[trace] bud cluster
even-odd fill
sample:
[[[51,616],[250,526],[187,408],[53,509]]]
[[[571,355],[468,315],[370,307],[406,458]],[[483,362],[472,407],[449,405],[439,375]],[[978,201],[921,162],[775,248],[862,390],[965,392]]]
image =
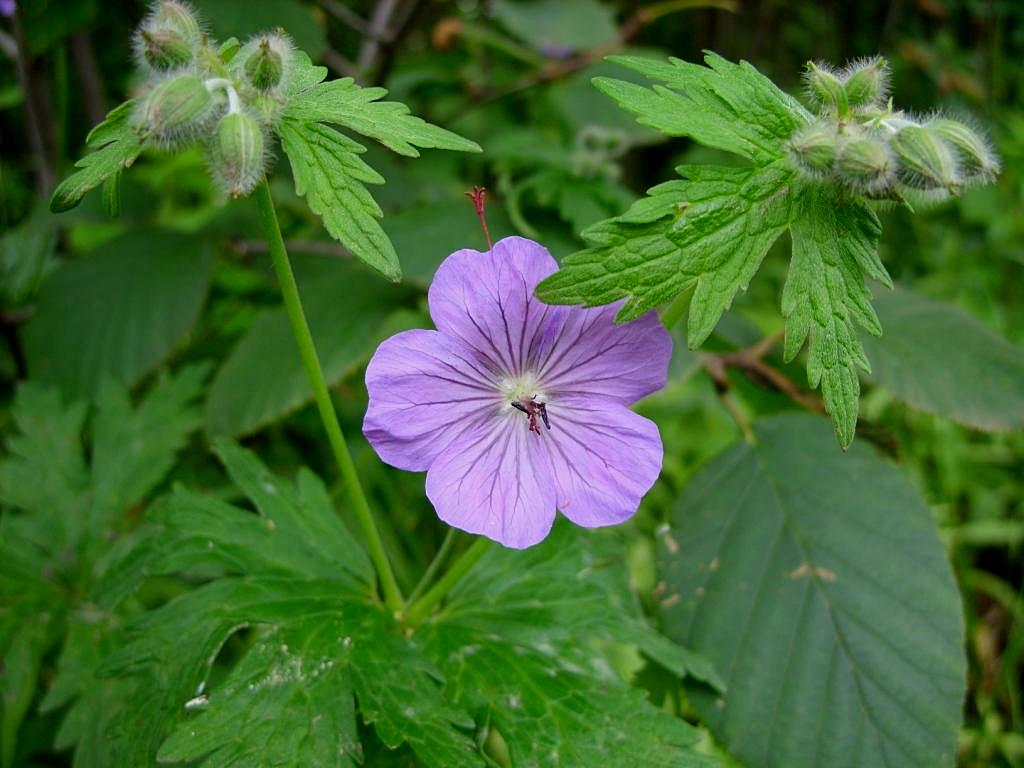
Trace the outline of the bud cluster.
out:
[[[174,151],[198,142],[204,146],[211,174],[225,192],[234,197],[248,195],[264,175],[268,154],[269,129],[283,109],[288,78],[294,64],[294,51],[290,39],[281,31],[258,35],[242,45],[233,39],[218,47],[202,27],[196,12],[180,0],[159,0],[137,30],[134,39],[137,62],[146,75],[146,94],[140,98],[134,117],[138,129],[164,149]]]
[[[852,193],[875,198],[901,200],[908,193],[938,198],[959,194],[963,187],[991,182],[999,172],[999,160],[980,132],[961,122],[939,116],[917,119],[894,109],[888,91],[890,70],[882,57],[857,61],[839,72],[821,64],[809,63],[805,79],[808,99],[819,109],[816,120],[795,130],[787,145],[797,168],[808,178],[841,187]]]

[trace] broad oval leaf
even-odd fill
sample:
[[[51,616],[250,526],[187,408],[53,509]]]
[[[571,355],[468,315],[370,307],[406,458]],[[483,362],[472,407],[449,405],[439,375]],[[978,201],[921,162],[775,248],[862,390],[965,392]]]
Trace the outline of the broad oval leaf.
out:
[[[23,339],[30,375],[39,383],[58,385],[66,396],[72,399],[93,397],[107,378],[130,387],[163,362],[194,325],[205,299],[213,250],[202,240],[185,235],[147,230],[128,233],[93,252],[62,264],[42,286],[35,314],[24,328]]]
[[[863,342],[872,364],[871,381],[887,389],[898,398],[917,408],[949,417],[965,425],[987,430],[1006,430],[1024,426],[1024,350],[990,331],[957,307],[933,301],[907,290],[880,293],[874,305],[885,329],[884,335],[877,338],[864,335]]]
[[[211,433],[235,436],[251,433],[312,400],[312,393],[283,309],[275,309],[258,317],[218,370],[211,386],[206,405],[207,428]],[[295,256],[294,261],[303,304],[328,385],[334,385],[369,356],[378,341],[385,322],[410,291],[381,281],[352,263],[324,258]]]
[[[699,714],[728,749],[749,768],[854,768],[865,766],[900,768],[952,765],[965,687],[965,664],[960,599],[930,511],[898,470],[861,443],[845,454],[837,449],[827,421],[808,415],[784,414],[755,424],[756,444],[739,445],[710,463],[690,482],[673,512],[673,529],[666,535],[660,561],[668,588],[662,615],[670,637],[705,656],[726,679],[726,694],[691,687],[692,700]]]

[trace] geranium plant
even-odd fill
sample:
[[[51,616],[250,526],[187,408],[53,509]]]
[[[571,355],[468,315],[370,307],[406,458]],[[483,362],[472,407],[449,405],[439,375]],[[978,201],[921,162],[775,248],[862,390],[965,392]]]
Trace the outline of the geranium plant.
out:
[[[3,766],[15,763],[17,729],[34,701],[60,723],[55,744],[74,750],[74,765],[146,765],[705,766],[741,763],[751,768],[952,765],[965,685],[962,614],[957,589],[931,513],[906,477],[857,434],[862,374],[872,368],[862,335],[884,334],[867,280],[888,292],[894,285],[878,252],[882,210],[927,205],[997,179],[1000,162],[979,129],[942,115],[914,116],[897,108],[886,61],[874,56],[843,68],[808,64],[804,102],[787,94],[749,64],[707,54],[704,64],[633,56],[610,59],[655,84],[601,76],[592,84],[649,129],[720,151],[716,163],[688,163],[626,210],[583,231],[586,248],[557,262],[540,235],[490,240],[482,188],[470,193],[485,232],[458,232],[464,243],[431,271],[424,313],[397,324],[357,322],[346,334],[375,340],[366,367],[362,436],[343,433],[332,388],[290,258],[267,177],[280,148],[300,197],[349,255],[368,265],[365,286],[401,281],[402,265],[367,186],[383,182],[353,132],[410,158],[425,148],[477,153],[477,143],[419,118],[380,89],[328,77],[282,30],[218,42],[189,5],[160,0],[133,33],[140,90],[91,131],[88,152],[51,196],[52,212],[70,211],[97,187],[109,214],[119,212],[122,177],[148,149],[171,155],[196,148],[223,198],[253,198],[292,340],[286,354],[299,358],[326,440],[304,449],[331,456],[338,493],[307,467],[288,479],[274,474],[259,449],[222,436],[206,442],[226,473],[226,487],[160,486],[201,418],[194,402],[209,373],[205,365],[180,367],[135,402],[114,382],[105,382],[93,410],[28,383],[19,390],[0,476],[0,498],[8,508],[0,542],[5,610],[0,645],[4,650]],[[668,462],[658,417],[639,401],[663,391],[687,346],[700,357],[740,433],[734,444],[688,480],[648,546],[631,546],[618,528],[638,514]],[[779,303],[784,330],[722,352],[708,338],[786,232],[792,252]],[[397,486],[423,472],[422,494],[447,531],[433,561],[407,585],[382,483],[367,484],[368,462]],[[733,366],[802,407],[755,419],[732,397]],[[783,367],[806,351],[807,393],[765,359],[781,340]],[[37,692],[38,669],[60,646],[53,677]],[[612,135],[603,164],[620,158],[629,144]]]

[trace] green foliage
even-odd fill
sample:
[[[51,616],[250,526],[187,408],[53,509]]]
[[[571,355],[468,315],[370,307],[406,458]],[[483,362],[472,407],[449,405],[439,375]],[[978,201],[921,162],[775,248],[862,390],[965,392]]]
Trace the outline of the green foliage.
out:
[[[288,155],[295,179],[296,193],[306,197],[311,210],[322,216],[326,230],[357,256],[392,280],[397,281],[401,276],[401,267],[393,246],[378,222],[382,212],[365,187],[364,183],[383,183],[384,179],[358,157],[365,150],[361,145],[345,137],[329,126],[284,120],[278,129],[284,151]]]
[[[377,220],[383,214],[365,187],[365,183],[383,183],[384,179],[359,158],[364,147],[339,133],[327,124],[339,125],[375,139],[397,153],[412,157],[420,155],[415,147],[481,151],[478,145],[409,114],[408,108],[399,103],[378,101],[388,92],[381,88],[360,88],[349,78],[325,82],[326,69],[313,66],[305,59],[281,120],[276,128],[292,166],[297,193],[306,196],[311,209],[322,216],[325,228],[356,255],[392,280],[400,279],[401,269],[394,248]]]
[[[39,667],[44,656],[63,640],[61,659],[44,707],[60,707],[76,694],[101,697],[101,689],[93,689],[92,671],[113,616],[92,604],[91,588],[111,541],[128,528],[127,512],[144,500],[166,475],[190,433],[199,425],[199,413],[192,405],[206,377],[205,369],[194,367],[160,383],[134,408],[123,390],[108,385],[100,393],[91,428],[90,463],[84,461],[82,433],[88,411],[83,403],[64,405],[56,391],[28,383],[19,390],[13,413],[19,432],[7,441],[8,458],[0,463],[0,503],[13,511],[3,516],[0,549],[0,650],[5,660],[0,680],[4,695],[2,723],[3,749],[0,760],[5,767],[13,763],[18,725],[34,699]],[[85,735],[81,714],[58,735],[58,743],[68,744]]]
[[[50,209],[55,213],[67,211],[77,206],[85,194],[132,165],[141,153],[145,145],[145,140],[130,120],[135,108],[134,101],[129,100],[112,109],[104,121],[93,128],[87,139],[87,146],[94,151],[75,163],[78,170],[58,185],[50,200]]]
[[[565,528],[528,555],[528,568],[514,552],[493,552],[440,614],[415,635],[404,631],[376,600],[368,561],[334,512],[321,482],[304,469],[293,485],[273,477],[252,454],[223,441],[217,449],[232,478],[256,507],[257,515],[181,488],[151,511],[145,539],[108,572],[103,588],[105,605],[119,600],[147,577],[181,571],[221,573],[220,577],[178,597],[126,627],[128,641],[105,662],[105,672],[136,675],[138,681],[125,709],[134,714],[133,733],[120,734],[124,759],[142,760],[159,742],[157,734],[171,732],[158,751],[160,761],[229,766],[274,759],[288,765],[351,765],[362,762],[355,717],[372,726],[387,747],[408,744],[424,764],[434,766],[484,766],[479,744],[492,726],[502,734],[515,758],[541,765],[591,765],[603,755],[618,756],[634,765],[706,765],[691,749],[697,734],[683,722],[657,710],[615,676],[597,646],[578,639],[634,644],[673,671],[719,684],[706,661],[656,635],[640,617],[613,549],[598,558],[580,546],[583,540]],[[254,632],[220,683],[210,684],[212,663],[241,625]]]
[[[873,362],[871,380],[914,407],[945,416],[966,425],[985,430],[1010,430],[1024,426],[1024,350],[990,331],[956,307],[931,301],[910,291],[901,289],[876,299],[879,315],[889,332],[880,338],[865,338],[864,342]]]
[[[58,385],[66,396],[73,399],[94,397],[108,378],[131,387],[165,360],[195,324],[206,296],[213,253],[209,244],[192,237],[164,232],[138,230],[108,243],[98,251],[61,264],[43,285],[33,317],[24,328],[23,337],[29,369],[36,382]]]
[[[309,401],[312,396],[283,310],[277,308],[257,317],[220,367],[211,385],[206,404],[207,429],[212,433],[236,436],[253,432]],[[367,359],[382,337],[396,331],[403,314],[392,309],[408,292],[381,282],[356,265],[317,257],[295,260],[303,302],[328,385],[334,385]],[[262,382],[257,388],[251,382]]]
[[[49,202],[52,212],[74,209],[88,191],[102,184],[104,209],[115,216],[119,209],[119,174],[133,163],[151,138],[166,149],[180,150],[197,142],[205,144],[210,171],[226,193],[235,197],[249,194],[263,177],[266,157],[262,132],[272,126],[291,162],[297,193],[306,197],[311,209],[322,216],[326,230],[353,253],[392,280],[399,280],[402,272],[394,249],[377,220],[383,214],[364,185],[368,183],[383,183],[384,179],[358,156],[365,148],[329,127],[336,124],[375,139],[400,155],[418,157],[417,147],[480,152],[479,145],[412,115],[403,103],[379,101],[388,92],[382,88],[360,88],[350,77],[326,82],[327,68],[314,66],[304,52],[292,50],[288,39],[276,34],[277,55],[285,69],[276,77],[281,86],[268,92],[249,84],[246,66],[233,66],[237,46],[218,47],[206,35],[192,43],[187,62],[166,77],[161,73],[149,72],[149,91],[137,109],[132,100],[117,106],[90,135],[88,145],[96,150],[79,161],[80,170],[60,184]],[[139,33],[142,49],[160,32],[182,37],[161,20],[158,6]],[[175,8],[173,16],[183,16],[197,30],[199,21],[187,10]]]
[[[330,123],[343,126],[380,142],[396,153],[412,157],[419,157],[416,147],[476,152],[482,151],[478,145],[451,132],[428,123],[410,114],[408,108],[401,103],[378,101],[388,93],[384,88],[363,88],[355,84],[350,77],[326,82],[318,82],[304,89],[293,91],[282,117],[288,119],[309,122]]]
[[[734,756],[753,768],[858,765],[923,766],[952,763],[964,689],[963,622],[959,597],[930,511],[898,471],[862,446],[845,455],[833,451],[823,422],[809,415],[783,415],[755,423],[757,443],[734,447],[693,477],[674,510],[660,562],[672,600],[662,612],[668,634],[706,655],[725,676],[724,695],[691,687],[689,694],[697,712]]]
[[[812,387],[820,387],[841,445],[846,448],[854,438],[859,398],[858,367],[870,370],[853,323],[877,335],[881,332],[864,283],[865,276],[892,285],[877,255],[878,219],[864,203],[800,178],[787,155],[787,141],[796,129],[812,120],[809,113],[745,62],[736,65],[708,53],[706,67],[673,59],[669,64],[626,56],[613,59],[669,86],[656,85],[652,88],[600,77],[594,84],[636,115],[640,123],[748,158],[755,164],[747,167],[683,166],[676,170],[685,179],[656,186],[623,215],[590,227],[582,234],[591,247],[566,259],[561,270],[538,286],[538,295],[547,302],[593,306],[627,298],[616,319],[626,322],[692,288],[687,341],[692,349],[702,345],[739,290],[745,290],[771,246],[786,228],[791,232],[794,250],[781,308],[787,319],[787,359],[795,356],[809,336],[808,380]]]

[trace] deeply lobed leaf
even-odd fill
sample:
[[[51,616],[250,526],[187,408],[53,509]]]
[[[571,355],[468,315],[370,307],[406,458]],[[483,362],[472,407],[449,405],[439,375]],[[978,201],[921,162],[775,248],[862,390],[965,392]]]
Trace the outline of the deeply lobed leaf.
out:
[[[318,123],[285,118],[277,128],[283,148],[291,163],[297,195],[305,196],[311,209],[321,216],[327,231],[360,258],[396,282],[401,276],[401,268],[393,246],[377,220],[384,214],[365,187],[365,183],[383,183],[384,179],[358,157],[365,151],[363,147],[332,128]]]
[[[320,82],[295,92],[283,113],[283,117],[308,122],[332,123],[346,127],[380,142],[396,153],[412,157],[419,157],[416,147],[476,152],[482,151],[478,144],[412,115],[403,103],[378,101],[387,94],[386,89],[377,87],[365,88],[356,85],[351,77],[326,82]]]
[[[636,645],[674,671],[721,684],[706,661],[659,636],[645,624],[631,598],[619,553],[598,557],[582,550],[566,528],[531,553],[493,552],[454,595],[445,611],[415,634],[406,633],[374,598],[365,559],[333,512],[320,482],[304,471],[295,485],[273,478],[253,455],[225,441],[217,448],[230,474],[255,506],[257,514],[180,489],[151,516],[155,527],[143,548],[144,557],[128,556],[122,573],[108,583],[118,596],[147,576],[200,569],[224,574],[132,623],[128,641],[106,662],[105,672],[138,676],[138,684],[126,707],[137,715],[138,739],[118,738],[137,762],[167,734],[158,755],[165,762],[195,761],[204,766],[242,766],[256,763],[349,766],[362,760],[356,725],[358,716],[391,749],[407,743],[425,766],[485,766],[477,741],[496,726],[520,760],[539,765],[593,765],[609,754],[614,764],[699,766],[707,763],[692,750],[698,734],[681,720],[659,711],[614,675],[599,647],[580,645],[579,638]],[[241,625],[255,633],[221,683],[207,689],[212,661]]]
[[[793,254],[781,305],[786,322],[786,357],[791,360],[809,337],[808,380],[813,388],[820,387],[840,443],[845,448],[854,438],[860,387],[857,369],[870,370],[855,328],[858,324],[874,335],[882,333],[863,279],[867,276],[891,287],[891,281],[877,254],[880,221],[863,200],[797,175],[786,145],[795,130],[813,120],[811,114],[745,62],[733,64],[709,52],[704,66],[671,59],[668,63],[630,56],[612,59],[666,85],[650,88],[604,77],[594,83],[646,125],[745,157],[753,164],[744,167],[686,166],[677,169],[684,180],[661,183],[622,215],[595,225],[583,233],[590,247],[565,259],[560,270],[538,285],[537,296],[550,303],[595,306],[626,299],[615,319],[627,322],[691,289],[687,342],[694,349],[706,340],[739,290],[745,290],[771,246],[787,228],[792,232]]]
[[[87,145],[95,151],[86,155],[75,164],[80,169],[59,184],[50,199],[50,210],[55,213],[71,210],[79,204],[86,193],[103,183],[109,178],[115,178],[119,173],[133,164],[145,146],[145,138],[130,121],[135,107],[135,100],[129,100],[111,110],[104,121],[93,128],[88,137]]]
[[[134,407],[125,392],[109,384],[91,421],[91,465],[84,462],[82,434],[88,410],[83,402],[65,406],[56,392],[30,383],[20,387],[12,414],[20,432],[8,440],[9,457],[0,463],[0,500],[11,508],[3,515],[0,542],[0,654],[5,660],[0,676],[4,698],[2,719],[4,764],[13,758],[19,724],[34,697],[41,660],[64,638],[56,674],[41,705],[45,712],[57,709],[80,696],[66,716],[55,741],[59,749],[82,744],[83,765],[113,764],[99,732],[121,710],[106,705],[110,693],[122,687],[117,683],[97,684],[92,675],[116,618],[87,601],[96,573],[102,571],[108,542],[125,529],[125,512],[145,499],[163,479],[188,436],[199,423],[194,402],[207,374],[201,365],[162,380]]]

